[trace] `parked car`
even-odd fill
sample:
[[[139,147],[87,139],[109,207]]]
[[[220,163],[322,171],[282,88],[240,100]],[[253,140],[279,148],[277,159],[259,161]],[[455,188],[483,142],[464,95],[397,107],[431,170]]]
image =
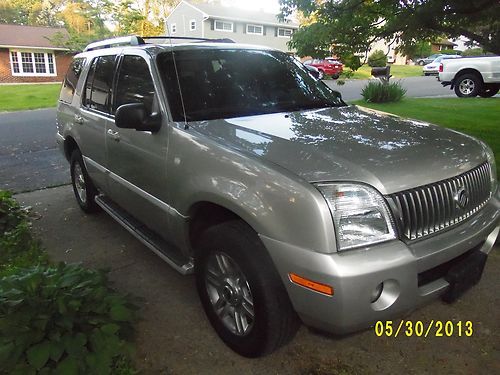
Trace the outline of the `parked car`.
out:
[[[456,59],[462,57],[459,55],[443,55],[438,57],[434,60],[434,61],[428,64],[423,67],[423,72],[425,76],[432,75],[437,75],[439,72],[439,68],[441,61],[446,60],[452,59]]]
[[[474,97],[478,95],[482,97],[491,97],[497,94],[500,89],[500,56],[490,56],[488,57],[469,57],[454,61],[444,61],[440,64],[439,71],[439,79],[443,86],[450,86],[450,89],[454,89],[457,96],[462,97]]]
[[[428,64],[432,62],[438,57],[444,55],[439,53],[438,53],[429,56],[425,58],[421,58],[416,60],[416,64],[423,66]]]
[[[331,58],[324,59],[312,59],[304,61],[304,65],[308,66],[312,66],[318,69],[320,73],[320,79],[322,79],[325,74],[331,76],[335,79],[339,78],[339,77],[343,70],[343,66],[341,62],[335,59]]]
[[[62,86],[57,112],[57,143],[70,164],[71,179],[76,201],[82,210],[89,213],[101,208],[181,274],[195,273],[197,290],[208,319],[221,339],[238,354],[254,358],[271,352],[292,339],[301,322],[318,329],[341,334],[366,328],[375,323],[400,316],[441,295],[447,301],[455,300],[480,279],[488,255],[500,230],[500,198],[492,149],[472,137],[434,125],[404,119],[346,104],[340,94],[310,75],[298,61],[283,52],[263,47],[219,43],[147,44],[139,36],[93,43],[75,57]],[[92,247],[92,233],[86,239]]]

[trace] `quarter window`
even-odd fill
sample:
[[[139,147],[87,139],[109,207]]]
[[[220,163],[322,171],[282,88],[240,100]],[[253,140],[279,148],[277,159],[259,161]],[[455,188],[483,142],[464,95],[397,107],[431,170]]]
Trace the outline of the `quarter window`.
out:
[[[113,108],[113,114],[118,107],[124,104],[135,103],[144,103],[148,115],[154,111],[155,93],[154,84],[150,74],[148,65],[144,59],[140,56],[126,55],[123,59],[120,69],[116,89],[117,94]]]
[[[17,76],[55,76],[56,74],[53,53],[47,52],[14,51],[10,50],[11,69],[12,75]]]
[[[66,74],[60,96],[60,100],[69,103],[72,101],[76,88],[85,60],[84,58],[76,58],[72,63],[69,68]]]
[[[217,20],[216,20],[214,24],[214,26],[215,30],[227,32],[233,32],[233,24],[232,22],[228,22]]]
[[[263,35],[263,26],[261,25],[256,25],[248,24],[246,30],[247,34],[262,35]]]

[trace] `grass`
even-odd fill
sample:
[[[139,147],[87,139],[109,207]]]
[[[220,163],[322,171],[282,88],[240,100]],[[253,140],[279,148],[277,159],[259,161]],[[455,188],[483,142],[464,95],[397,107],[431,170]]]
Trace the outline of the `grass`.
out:
[[[500,128],[497,123],[500,117],[500,98],[469,98],[465,99],[457,98],[407,98],[397,103],[367,103],[361,100],[352,103],[355,104],[398,115],[403,117],[412,118],[429,122],[456,130],[476,137],[484,141],[491,147],[495,154],[497,168],[497,172],[500,176]]]
[[[57,102],[61,86],[58,82],[57,84],[37,84],[15,85],[0,85],[0,111],[17,111],[42,108],[55,107]]]
[[[422,76],[422,67],[417,65],[418,66],[404,65],[391,65],[391,73],[394,78],[404,78],[409,77]],[[371,68],[367,65],[363,65],[361,68],[354,72],[354,74],[350,79],[369,79],[371,76]],[[350,70],[346,68],[346,72]]]

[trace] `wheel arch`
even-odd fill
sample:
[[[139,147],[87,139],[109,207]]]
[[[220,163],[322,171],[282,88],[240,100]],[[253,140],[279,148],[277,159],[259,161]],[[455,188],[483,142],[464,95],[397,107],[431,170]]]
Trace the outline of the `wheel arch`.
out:
[[[207,200],[203,200],[192,204],[188,211],[189,220],[188,225],[188,237],[190,249],[195,252],[198,247],[200,237],[202,233],[211,227],[228,221],[235,220],[241,221],[247,225],[258,234],[256,229],[249,222],[249,220],[245,220],[241,215],[236,213],[235,210],[231,209],[224,205]]]
[[[452,82],[451,88],[455,88],[454,87],[456,83],[462,75],[468,74],[472,74],[480,78],[481,82],[484,83],[482,75],[477,69],[471,68],[466,68],[462,69],[456,73],[455,77]]]
[[[67,136],[64,141],[64,154],[67,160],[70,161],[71,157],[71,155],[75,149],[79,149],[79,147],[77,143],[73,137],[71,136]]]

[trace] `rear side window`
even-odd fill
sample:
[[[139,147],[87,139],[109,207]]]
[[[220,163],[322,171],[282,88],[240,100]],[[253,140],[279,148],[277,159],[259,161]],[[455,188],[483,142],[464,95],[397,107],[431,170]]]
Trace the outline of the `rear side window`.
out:
[[[74,95],[81,72],[85,63],[85,58],[75,58],[71,64],[66,74],[61,91],[60,96],[60,100],[67,103],[71,103]]]
[[[146,61],[140,56],[127,55],[123,57],[117,81],[116,94],[115,103],[113,107],[113,113],[115,113],[116,109],[123,104],[136,103],[143,103],[149,114],[153,113],[153,105],[155,97],[155,93],[154,84]]]
[[[113,78],[116,55],[111,55],[109,56],[102,56],[97,58],[93,61],[89,72],[85,89],[84,105],[90,108],[101,112],[108,113],[110,112],[111,95],[111,89]]]

